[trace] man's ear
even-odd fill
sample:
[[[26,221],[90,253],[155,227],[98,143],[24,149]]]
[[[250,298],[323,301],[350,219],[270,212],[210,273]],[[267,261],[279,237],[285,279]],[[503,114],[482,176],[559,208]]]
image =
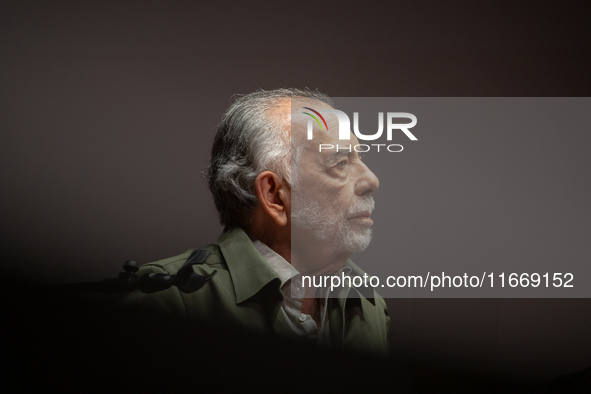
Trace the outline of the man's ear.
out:
[[[290,205],[288,187],[285,181],[276,174],[270,171],[265,171],[258,175],[255,181],[255,188],[258,199],[264,211],[280,226],[284,226],[288,223],[289,215],[288,209]]]

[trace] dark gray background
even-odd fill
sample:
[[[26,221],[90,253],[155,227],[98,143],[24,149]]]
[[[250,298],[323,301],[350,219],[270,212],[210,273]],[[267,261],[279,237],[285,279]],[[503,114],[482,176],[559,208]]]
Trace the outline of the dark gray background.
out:
[[[407,2],[393,5],[369,4],[295,4],[282,8],[272,2],[235,4],[148,2],[137,3],[17,2],[0,4],[0,130],[1,244],[3,277],[23,283],[35,282],[52,283],[95,280],[118,273],[124,260],[132,258],[142,263],[167,257],[216,240],[220,229],[200,173],[206,162],[215,127],[232,94],[249,92],[259,87],[308,86],[340,97],[469,97],[590,96],[588,2],[487,2]],[[423,372],[434,382],[447,382],[454,379],[448,370],[470,372],[502,387],[514,382],[546,382],[558,375],[589,367],[591,316],[589,299],[460,299],[392,299],[388,301],[392,323],[392,340],[396,355],[417,366],[419,383]],[[437,163],[454,171],[470,171],[460,162]],[[570,184],[559,182],[556,193]],[[569,151],[559,153],[568,161]]]

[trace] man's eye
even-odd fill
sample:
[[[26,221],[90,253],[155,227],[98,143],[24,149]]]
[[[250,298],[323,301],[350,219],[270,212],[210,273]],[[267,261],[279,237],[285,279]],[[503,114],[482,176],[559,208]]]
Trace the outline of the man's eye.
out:
[[[345,165],[346,165],[348,161],[346,160],[344,160],[340,162],[337,165],[337,167],[345,167]]]

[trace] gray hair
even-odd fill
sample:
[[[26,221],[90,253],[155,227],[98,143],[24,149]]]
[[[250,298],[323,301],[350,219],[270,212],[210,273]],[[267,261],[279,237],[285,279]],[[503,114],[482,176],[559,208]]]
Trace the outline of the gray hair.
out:
[[[228,227],[239,227],[248,228],[253,212],[259,203],[255,190],[255,179],[263,171],[273,171],[291,185],[291,147],[289,135],[290,117],[282,117],[272,111],[285,104],[285,99],[296,97],[310,98],[332,104],[331,98],[316,90],[287,88],[266,91],[261,89],[249,94],[239,96],[229,107],[218,126],[212,149],[210,161],[205,173],[222,224]]]

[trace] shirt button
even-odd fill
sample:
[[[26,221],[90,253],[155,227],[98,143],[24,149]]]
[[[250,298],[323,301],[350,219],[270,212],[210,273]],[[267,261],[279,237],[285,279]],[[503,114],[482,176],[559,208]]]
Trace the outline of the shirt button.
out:
[[[302,313],[303,314],[300,314],[299,319],[302,323],[303,322],[306,320],[306,315]]]

